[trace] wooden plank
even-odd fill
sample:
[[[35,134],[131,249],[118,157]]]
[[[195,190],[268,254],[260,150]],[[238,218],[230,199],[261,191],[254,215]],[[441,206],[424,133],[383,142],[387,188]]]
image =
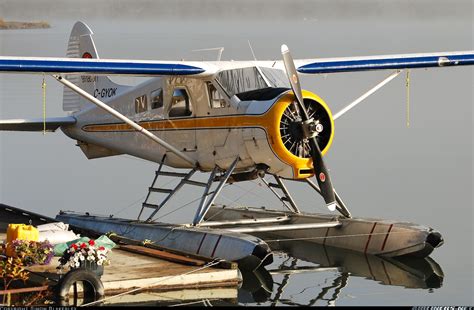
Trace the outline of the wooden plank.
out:
[[[165,248],[152,243],[147,243],[143,244],[143,242],[136,240],[131,239],[117,235],[113,234],[108,236],[111,240],[121,245],[123,244],[144,246],[148,248],[157,250],[164,251],[178,255],[185,256],[192,259],[201,260],[207,262],[213,261],[212,259],[202,256],[194,254],[185,253],[177,250]],[[238,269],[238,264],[234,262],[224,261],[219,262],[215,267],[225,269]]]
[[[102,281],[107,294],[110,294],[111,291],[117,292],[118,291],[134,288],[142,288],[151,289],[155,288],[168,289],[181,289],[195,287],[223,287],[230,286],[237,287],[238,283],[240,280],[237,270],[210,270],[207,272],[200,272],[190,273],[172,276],[168,276],[150,277],[138,279],[124,279],[116,281]]]
[[[49,289],[51,287],[47,286],[41,286],[39,287],[28,287],[15,289],[1,290],[0,291],[0,295],[12,294],[27,293],[31,292],[44,291]]]
[[[202,266],[206,264],[206,262],[202,260],[195,259],[181,255],[175,254],[160,250],[156,249],[148,248],[142,246],[134,245],[120,245],[120,249],[134,253],[145,255],[173,262],[194,266]]]

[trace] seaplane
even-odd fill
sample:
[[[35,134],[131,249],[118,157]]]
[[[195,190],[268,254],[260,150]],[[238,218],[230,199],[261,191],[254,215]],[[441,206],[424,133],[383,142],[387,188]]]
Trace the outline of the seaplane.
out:
[[[69,115],[56,118],[0,120],[0,130],[17,131],[54,131],[60,129],[76,143],[89,159],[127,154],[159,164],[152,184],[136,220],[61,211],[56,218],[77,228],[102,233],[112,232],[132,240],[148,240],[164,248],[198,256],[236,261],[241,268],[253,270],[272,261],[271,249],[264,239],[310,241],[326,247],[337,247],[366,254],[393,257],[408,255],[425,257],[444,242],[441,234],[429,227],[380,219],[354,218],[333,185],[324,157],[333,141],[336,120],[400,74],[403,70],[474,65],[474,51],[446,52],[317,59],[293,59],[287,46],[281,45],[281,58],[273,60],[227,61],[177,61],[104,59],[99,57],[92,37],[93,33],[85,23],[77,22],[72,28],[65,58],[0,56],[0,72],[38,74],[49,76],[64,85],[63,108]],[[391,72],[384,80],[340,111],[333,114],[328,104],[315,93],[301,89],[300,75],[371,71],[384,70]],[[225,184],[260,179],[288,210],[282,211],[253,207],[233,208],[216,205],[216,200]],[[192,222],[181,225],[155,222],[156,215],[184,185],[200,187],[203,192]],[[297,181],[322,196],[330,214],[302,213],[284,182]],[[109,76],[130,76],[149,77],[135,86],[116,84]],[[172,177],[179,181],[174,188],[155,187],[158,177]],[[207,182],[192,180],[196,171],[208,175]],[[149,198],[152,193],[164,194],[159,203],[150,203]],[[176,168],[183,172],[167,171],[166,167]]]

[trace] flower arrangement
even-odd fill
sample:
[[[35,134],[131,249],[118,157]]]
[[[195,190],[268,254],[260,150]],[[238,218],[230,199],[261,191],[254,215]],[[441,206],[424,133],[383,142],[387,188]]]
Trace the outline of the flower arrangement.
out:
[[[108,251],[104,246],[97,246],[94,240],[90,239],[87,243],[85,242],[79,242],[71,244],[68,249],[64,252],[63,256],[59,260],[60,264],[59,269],[67,266],[72,269],[81,267],[86,265],[95,264],[99,266],[108,265],[110,262],[108,258],[107,259]]]
[[[9,256],[16,257],[20,258],[25,266],[38,265],[46,265],[50,263],[54,255],[53,247],[48,240],[42,242],[27,240],[23,240],[17,239],[7,244],[7,253]]]

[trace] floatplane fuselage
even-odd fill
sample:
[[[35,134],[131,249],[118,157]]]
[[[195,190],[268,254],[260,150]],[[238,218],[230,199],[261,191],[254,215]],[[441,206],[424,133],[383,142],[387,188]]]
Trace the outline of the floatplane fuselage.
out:
[[[94,89],[92,93],[113,108],[163,140],[171,141],[176,148],[196,161],[200,170],[207,172],[217,167],[227,170],[235,159],[240,158],[234,172],[253,174],[266,172],[294,180],[313,176],[312,165],[308,150],[304,145],[293,140],[293,131],[299,130],[290,126],[295,113],[292,106],[293,96],[287,85],[244,92],[229,98],[218,79],[209,80],[193,78],[167,77],[169,78],[154,78],[135,87],[119,92],[120,87],[113,87]],[[76,140],[88,158],[95,158],[120,154],[127,154],[159,163],[163,160],[166,165],[176,168],[193,168],[192,164],[183,160],[168,150],[154,143],[126,124],[121,122],[98,107],[91,106],[73,115],[77,122],[60,128],[70,137]],[[305,101],[310,105],[312,113],[322,120],[321,125],[320,146],[324,155],[332,143],[334,125],[330,110],[323,100],[313,93],[304,91]],[[277,69],[272,70],[284,77],[284,72]],[[257,75],[258,71],[254,66],[245,70],[254,70]]]

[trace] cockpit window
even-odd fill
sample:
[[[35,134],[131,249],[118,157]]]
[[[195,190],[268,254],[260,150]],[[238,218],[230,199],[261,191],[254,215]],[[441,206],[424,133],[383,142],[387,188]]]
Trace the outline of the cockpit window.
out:
[[[188,116],[192,115],[192,106],[190,98],[185,88],[176,88],[173,93],[173,95],[171,101],[171,108],[169,112],[169,117],[181,117]]]
[[[246,68],[241,68],[229,70],[225,70],[218,73],[216,79],[219,84],[224,90],[229,97],[231,97],[236,94],[271,87],[289,87],[288,82],[283,71],[271,68],[255,67],[248,67]]]
[[[262,73],[267,79],[270,84],[269,86],[271,87],[280,88],[289,88],[290,86],[288,79],[284,71],[278,69],[263,67],[258,68],[260,69]]]
[[[222,108],[226,107],[226,103],[225,99],[212,83],[208,82],[207,84],[208,86],[210,105],[210,107],[215,109],[216,108]]]
[[[161,88],[151,92],[151,108],[154,109],[160,108],[163,107],[163,92]]]
[[[144,112],[148,110],[147,97],[146,95],[142,95],[140,96],[135,98],[134,102],[135,108],[135,113],[140,113]]]

